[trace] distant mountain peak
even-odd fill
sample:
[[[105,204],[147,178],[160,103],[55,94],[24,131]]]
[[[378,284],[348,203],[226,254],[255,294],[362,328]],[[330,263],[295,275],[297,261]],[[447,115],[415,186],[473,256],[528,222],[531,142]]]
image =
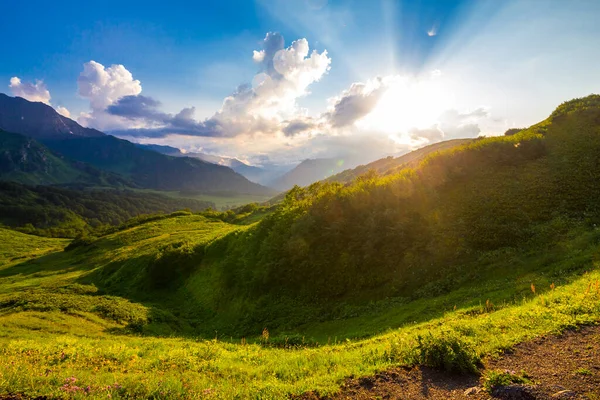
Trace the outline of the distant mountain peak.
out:
[[[105,134],[97,130],[83,127],[76,122],[59,114],[49,105],[39,102],[31,102],[20,97],[11,97],[0,92],[0,129],[44,140],[53,139],[62,139],[72,137],[96,137],[105,136]]]

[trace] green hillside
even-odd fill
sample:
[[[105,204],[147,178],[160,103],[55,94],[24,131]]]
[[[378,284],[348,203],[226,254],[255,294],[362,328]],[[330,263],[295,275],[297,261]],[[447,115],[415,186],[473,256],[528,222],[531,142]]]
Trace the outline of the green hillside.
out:
[[[66,243],[49,239],[32,238],[32,246],[18,246],[24,239],[0,230],[7,248],[0,267],[0,393],[73,397],[154,398],[280,398],[315,390],[324,395],[338,390],[344,378],[370,375],[393,366],[425,365],[457,372],[477,372],[483,358],[494,355],[522,341],[581,325],[600,322],[600,162],[600,96],[595,95],[561,104],[547,120],[509,136],[484,138],[428,155],[418,164],[388,175],[366,174],[347,184],[327,182],[290,190],[281,204],[268,208],[252,204],[230,212],[177,213],[146,220],[135,220],[97,236]]]
[[[373,170],[380,175],[390,175],[398,172],[403,168],[417,166],[421,160],[435,152],[441,151],[445,150],[472,142],[475,139],[454,139],[432,144],[421,148],[398,157],[389,157],[378,160],[368,164],[359,166],[353,169],[349,169],[325,179],[326,182],[334,182],[349,183],[360,176]]]
[[[38,185],[76,183],[98,186],[110,186],[114,187],[133,186],[131,182],[115,174],[99,170],[82,162],[76,162],[66,159],[55,153],[34,139],[18,134],[6,132],[0,129],[0,180],[20,182],[25,184]]]
[[[84,188],[74,189],[46,186],[27,186],[16,183],[0,181],[0,224],[26,232],[45,236],[72,237],[90,232],[103,232],[134,217],[151,214],[170,212],[186,209],[199,211],[215,207],[213,202],[182,198],[174,198],[155,193],[141,193],[128,190],[93,190]]]
[[[249,229],[198,216],[175,216],[110,234],[94,244],[51,253],[66,244],[55,239],[25,238],[0,230],[4,243],[15,248],[1,259],[0,276],[0,393],[65,397],[111,398],[186,398],[209,397],[225,399],[253,397],[275,399],[314,390],[324,394],[336,391],[345,377],[369,375],[392,366],[421,364],[467,372],[477,367],[481,358],[536,336],[556,332],[578,325],[600,321],[597,260],[599,234],[576,234],[547,256],[516,252],[490,262],[477,284],[464,285],[443,296],[430,293],[422,300],[348,304],[338,317],[318,316],[311,326],[298,326],[293,333],[278,333],[270,324],[245,336],[230,336],[216,328],[199,340],[198,331],[209,331],[207,316],[196,314],[191,321],[182,312],[189,304],[209,304],[217,294],[215,270],[168,268],[182,265],[172,261],[190,258],[189,248],[218,246],[219,238]],[[189,302],[178,307],[169,292],[178,286]],[[375,336],[360,339],[350,333],[363,330]],[[497,268],[513,267],[510,274],[497,274]],[[122,289],[131,295],[123,297],[110,294]],[[197,258],[190,265],[198,265],[201,260]],[[126,264],[131,268],[117,268]]]

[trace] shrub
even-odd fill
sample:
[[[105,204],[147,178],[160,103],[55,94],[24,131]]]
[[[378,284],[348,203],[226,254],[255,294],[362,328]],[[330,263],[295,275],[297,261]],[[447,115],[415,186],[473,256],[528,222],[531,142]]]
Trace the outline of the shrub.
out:
[[[522,370],[520,375],[513,371],[506,370],[502,371],[497,370],[493,370],[485,373],[483,379],[483,383],[484,389],[490,393],[496,388],[506,386],[513,384],[526,384],[531,383],[531,381],[526,373]]]
[[[151,288],[163,289],[168,287],[177,282],[181,282],[191,274],[194,269],[200,265],[203,259],[205,251],[204,246],[200,246],[192,247],[189,243],[177,242],[160,248],[159,252],[155,258],[148,266],[148,277]]]
[[[82,234],[78,236],[67,245],[64,249],[64,251],[71,251],[78,248],[82,247],[86,247],[91,245],[98,239],[94,236],[90,236],[83,234]]]
[[[481,367],[481,359],[472,346],[453,333],[447,332],[437,335],[431,334],[417,337],[417,345],[409,359],[409,363],[442,369],[450,372],[467,373],[477,373],[480,365]]]
[[[511,136],[516,134],[522,131],[524,129],[522,128],[511,128],[506,131],[505,131],[504,135],[507,136]]]

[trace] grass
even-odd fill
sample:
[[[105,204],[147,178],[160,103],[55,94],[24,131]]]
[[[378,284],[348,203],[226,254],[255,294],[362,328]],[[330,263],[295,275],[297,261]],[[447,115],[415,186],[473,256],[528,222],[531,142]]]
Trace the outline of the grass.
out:
[[[3,243],[0,247],[0,268],[20,263],[28,259],[32,259],[37,258],[45,254],[62,250],[70,241],[66,239],[60,239],[39,237],[25,234],[11,230],[0,228],[0,243]]]
[[[474,314],[459,310],[433,320],[396,330],[369,339],[295,350],[271,348],[256,344],[229,343],[217,340],[197,340],[181,338],[158,338],[115,335],[90,314],[63,315],[56,310],[45,315],[50,321],[72,327],[66,333],[38,330],[33,331],[24,322],[41,316],[21,313],[4,315],[0,318],[3,333],[9,323],[14,327],[7,337],[0,338],[0,392],[59,396],[65,394],[64,384],[72,377],[77,378],[77,387],[89,388],[88,395],[104,398],[108,392],[114,397],[198,398],[209,394],[217,398],[280,398],[290,393],[299,394],[308,390],[317,390],[322,393],[334,393],[343,379],[351,375],[361,376],[394,366],[415,363],[415,350],[428,346],[439,350],[442,338],[457,337],[459,347],[468,346],[475,360],[484,355],[495,354],[515,344],[542,334],[557,332],[583,324],[596,323],[600,318],[600,294],[584,294],[588,283],[600,277],[597,270],[566,286],[557,288],[543,299],[536,297],[495,312]],[[424,344],[418,340],[425,332],[432,337]],[[83,391],[73,390],[74,397],[83,396]],[[449,351],[441,350],[442,356]]]
[[[513,371],[506,370],[504,371],[493,370],[487,371],[483,379],[483,385],[485,390],[491,394],[495,388],[499,387],[506,386],[513,384],[531,384],[532,382],[526,372],[523,371],[519,374]]]
[[[225,208],[233,208],[251,203],[262,203],[270,200],[274,196],[270,195],[263,196],[261,195],[235,194],[217,194],[171,191],[159,191],[147,189],[136,189],[136,191],[145,192],[156,193],[175,198],[185,198],[203,201],[213,202],[218,210]]]
[[[197,398],[278,398],[313,390],[323,394],[335,392],[348,376],[366,376],[393,366],[423,364],[458,371],[475,371],[483,357],[494,355],[530,338],[600,322],[600,304],[597,232],[580,232],[545,254],[506,251],[480,259],[482,267],[476,284],[453,279],[449,290],[433,296],[434,286],[423,289],[431,295],[416,299],[389,299],[367,304],[347,304],[337,311],[337,319],[314,320],[293,330],[270,328],[267,336],[262,329],[246,337],[225,337],[220,330],[205,339],[194,336],[200,331],[207,332],[216,320],[224,326],[230,317],[221,317],[218,304],[214,315],[199,314],[199,308],[186,310],[192,304],[212,304],[218,272],[204,267],[194,271],[179,290],[147,290],[145,271],[166,248],[195,257],[196,249],[218,243],[220,238],[248,228],[194,215],[179,215],[135,226],[103,237],[88,245],[66,252],[61,250],[68,242],[0,231],[4,242],[0,272],[0,394],[78,398]],[[127,299],[115,293],[128,293]]]

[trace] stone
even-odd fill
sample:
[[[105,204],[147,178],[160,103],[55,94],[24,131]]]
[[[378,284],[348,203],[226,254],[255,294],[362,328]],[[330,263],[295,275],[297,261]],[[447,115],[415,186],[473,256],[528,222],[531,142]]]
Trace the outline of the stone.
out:
[[[569,399],[577,397],[577,393],[573,392],[575,391],[567,390],[562,390],[558,392],[553,394],[552,397],[552,398],[557,399]]]
[[[464,392],[464,395],[468,396],[475,395],[480,393],[482,389],[479,387],[477,386],[466,389]]]
[[[502,386],[493,388],[492,392],[492,396],[499,399],[508,400],[535,400],[537,399],[535,387],[528,385],[518,385],[514,385]]]

